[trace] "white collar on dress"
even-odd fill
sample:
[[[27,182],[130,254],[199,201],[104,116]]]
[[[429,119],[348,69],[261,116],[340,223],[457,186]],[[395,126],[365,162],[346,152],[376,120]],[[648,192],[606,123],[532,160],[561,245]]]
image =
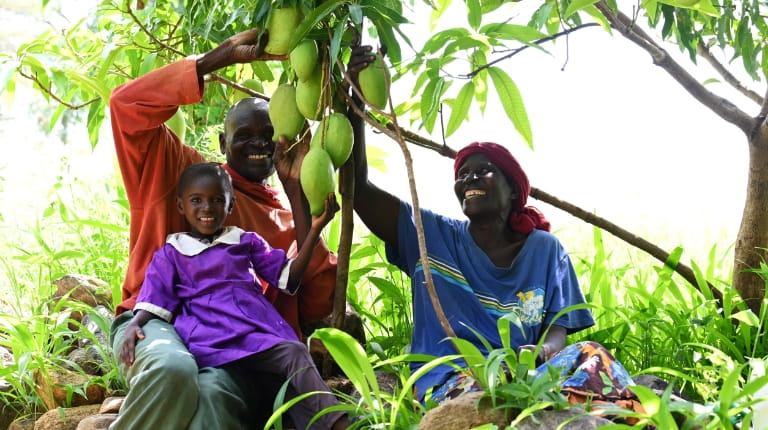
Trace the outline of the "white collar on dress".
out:
[[[192,236],[188,232],[172,233],[167,236],[166,242],[175,248],[180,253],[187,256],[194,256],[202,252],[207,249],[220,243],[232,245],[240,243],[241,236],[244,232],[241,228],[234,226],[228,226],[223,229],[222,233],[218,236],[210,243],[203,242]]]

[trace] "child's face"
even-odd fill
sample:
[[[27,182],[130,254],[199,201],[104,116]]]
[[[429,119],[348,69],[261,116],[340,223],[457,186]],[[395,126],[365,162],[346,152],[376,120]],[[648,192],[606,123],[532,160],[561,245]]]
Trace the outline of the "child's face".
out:
[[[221,179],[205,175],[190,181],[177,200],[177,205],[180,213],[184,215],[189,224],[191,229],[190,233],[195,236],[210,236],[215,234],[223,225],[227,216],[232,210],[232,195],[226,192]]]

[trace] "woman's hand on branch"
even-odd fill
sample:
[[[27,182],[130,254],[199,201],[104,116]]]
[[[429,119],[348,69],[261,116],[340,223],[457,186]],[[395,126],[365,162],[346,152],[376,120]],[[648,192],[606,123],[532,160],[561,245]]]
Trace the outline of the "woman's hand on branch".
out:
[[[359,93],[359,73],[368,66],[375,60],[375,56],[372,51],[372,47],[368,45],[353,45],[350,58],[347,67],[347,74],[352,84],[358,91],[353,90],[351,95],[353,100],[357,106],[362,108],[364,105]]]

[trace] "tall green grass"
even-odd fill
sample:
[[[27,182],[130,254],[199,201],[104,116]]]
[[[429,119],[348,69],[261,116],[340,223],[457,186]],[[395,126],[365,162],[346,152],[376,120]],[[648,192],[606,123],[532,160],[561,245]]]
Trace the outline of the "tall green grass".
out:
[[[86,305],[63,299],[54,301],[55,281],[68,274],[84,274],[104,280],[111,286],[113,302],[121,299],[120,287],[127,259],[127,240],[128,212],[124,191],[113,179],[99,184],[84,184],[77,181],[56,183],[47,197],[49,202],[43,211],[24,225],[0,224],[5,240],[0,247],[0,345],[13,353],[13,363],[0,366],[0,375],[13,389],[0,393],[0,401],[22,416],[43,412],[46,408],[37,392],[36,374],[49,381],[52,371],[69,370],[85,374],[84,370],[66,357],[69,352],[86,342],[94,347],[106,362],[103,376],[91,377],[87,383],[64,387],[71,393],[83,394],[88,384],[100,384],[112,392],[124,391],[125,383],[117,370],[111,351],[97,339],[95,335],[72,317],[73,312],[85,312],[101,331],[109,333],[110,320]]]

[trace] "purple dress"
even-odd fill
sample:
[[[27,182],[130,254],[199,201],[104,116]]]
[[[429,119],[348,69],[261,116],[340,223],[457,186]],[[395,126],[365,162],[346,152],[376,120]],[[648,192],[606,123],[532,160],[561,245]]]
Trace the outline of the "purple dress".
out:
[[[174,324],[179,335],[195,358],[200,367],[220,366],[250,355],[264,351],[285,340],[298,341],[295,332],[262,293],[259,278],[273,287],[280,288],[292,295],[295,291],[285,290],[290,260],[282,249],[274,249],[259,235],[233,227],[228,228],[210,244],[205,244],[184,233],[170,234],[165,245],[155,252],[137,300],[136,310],[143,309]]]

